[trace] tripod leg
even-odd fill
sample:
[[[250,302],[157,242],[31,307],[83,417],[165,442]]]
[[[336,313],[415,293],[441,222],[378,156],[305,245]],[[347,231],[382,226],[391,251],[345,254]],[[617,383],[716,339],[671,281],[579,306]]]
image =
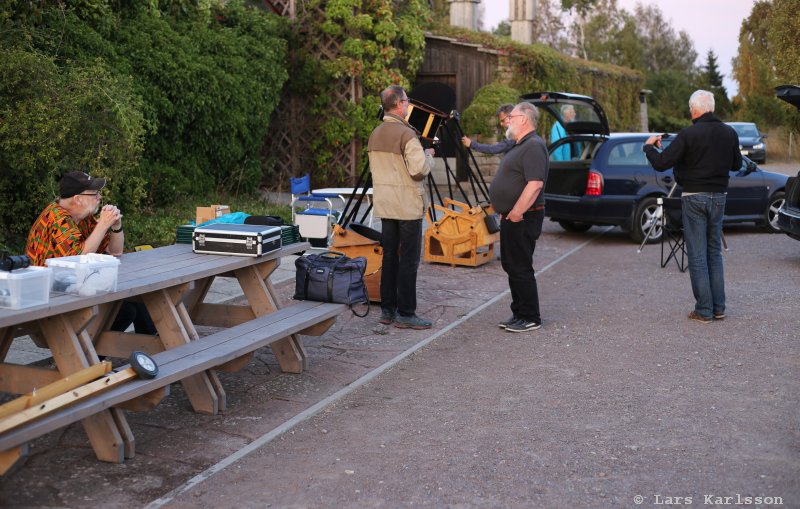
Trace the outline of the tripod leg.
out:
[[[728,250],[728,245],[724,234],[725,233],[721,232],[721,240],[725,251],[727,252],[729,249]]]
[[[651,220],[651,224],[642,242],[637,251],[637,253],[641,253],[648,240],[650,239],[656,227],[661,221],[663,217],[663,205],[658,205],[658,206]],[[662,236],[663,234],[663,227],[662,229]],[[634,224],[633,227],[637,227]]]

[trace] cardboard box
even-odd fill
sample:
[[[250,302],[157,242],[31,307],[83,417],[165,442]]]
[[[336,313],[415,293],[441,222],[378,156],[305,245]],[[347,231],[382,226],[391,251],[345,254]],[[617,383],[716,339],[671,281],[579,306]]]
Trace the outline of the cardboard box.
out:
[[[196,207],[196,224],[200,224],[220,217],[231,212],[228,205],[215,204],[205,207]]]

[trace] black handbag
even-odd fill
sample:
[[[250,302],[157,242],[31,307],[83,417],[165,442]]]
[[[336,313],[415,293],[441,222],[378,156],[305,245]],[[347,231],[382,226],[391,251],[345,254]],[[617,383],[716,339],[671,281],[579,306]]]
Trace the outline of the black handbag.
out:
[[[369,301],[364,278],[367,262],[365,257],[350,258],[339,252],[331,251],[326,251],[321,253],[298,257],[295,262],[296,270],[296,285],[294,299],[346,304],[350,306],[353,313],[360,317],[366,316],[369,311]],[[367,304],[367,310],[363,315],[355,312],[353,306],[358,304]]]

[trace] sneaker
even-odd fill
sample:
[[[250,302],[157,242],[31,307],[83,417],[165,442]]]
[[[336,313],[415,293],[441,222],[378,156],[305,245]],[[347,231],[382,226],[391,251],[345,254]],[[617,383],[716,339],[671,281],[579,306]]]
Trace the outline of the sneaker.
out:
[[[714,312],[713,318],[716,320],[723,320],[725,317],[725,313],[723,312]]]
[[[688,318],[695,321],[702,323],[710,323],[713,321],[712,318],[703,316],[696,312],[697,311],[693,311],[689,313]]]
[[[523,332],[536,330],[542,327],[542,323],[538,321],[529,321],[524,319],[520,319],[513,323],[505,327],[506,331],[515,333],[519,332]]]
[[[514,323],[520,319],[515,315],[512,315],[511,317],[504,321],[502,321],[497,324],[499,328],[505,329],[510,325]]]
[[[406,317],[406,316],[397,315],[394,319],[394,326],[403,329],[407,328],[420,330],[423,329],[430,329],[433,323],[416,315]]]
[[[387,325],[391,324],[394,320],[396,315],[395,312],[386,309],[382,309],[381,314],[379,321],[380,324]]]

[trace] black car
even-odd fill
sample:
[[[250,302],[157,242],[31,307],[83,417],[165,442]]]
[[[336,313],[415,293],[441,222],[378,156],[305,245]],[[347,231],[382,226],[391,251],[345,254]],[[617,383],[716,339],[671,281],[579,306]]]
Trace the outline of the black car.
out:
[[[585,231],[594,225],[616,225],[627,231],[635,242],[642,242],[651,226],[656,222],[657,197],[669,195],[675,183],[672,171],[654,172],[641,149],[651,133],[610,133],[607,118],[600,104],[588,96],[556,92],[526,94],[523,99],[535,105],[562,124],[567,136],[547,146],[551,156],[549,176],[545,188],[546,215],[569,231]],[[763,171],[746,158],[740,170],[731,173],[724,219],[725,224],[741,222],[756,222],[771,232],[779,232],[777,225],[777,212],[783,203],[787,176]],[[567,104],[572,105],[576,113],[575,120],[566,124],[561,114],[561,107]],[[572,157],[567,160],[554,160],[555,151],[566,144]],[[662,233],[657,224],[649,238],[651,242],[659,241]],[[672,196],[680,196],[681,189],[677,185]]]
[[[731,126],[736,132],[739,138],[740,148],[741,154],[760,164],[766,163],[766,146],[765,139],[767,135],[759,132],[756,124],[748,122],[727,122],[727,125]]]
[[[778,212],[778,226],[791,237],[800,241],[800,171],[797,176],[790,178],[787,187],[786,199],[783,206]],[[800,86],[794,85],[784,85],[776,88],[776,93],[777,97],[795,106],[800,110]]]

